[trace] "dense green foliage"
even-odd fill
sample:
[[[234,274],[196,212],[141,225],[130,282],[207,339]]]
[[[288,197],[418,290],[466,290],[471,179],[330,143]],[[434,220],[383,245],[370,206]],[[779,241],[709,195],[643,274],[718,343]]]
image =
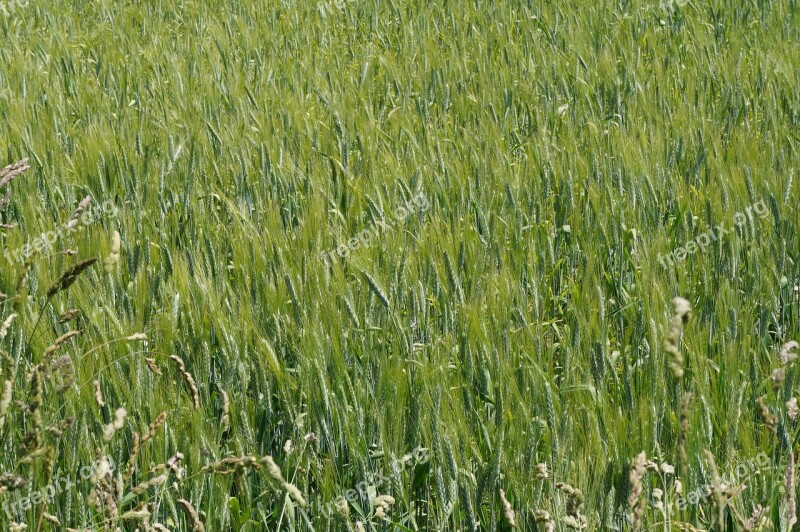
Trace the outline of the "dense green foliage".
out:
[[[57,252],[31,254],[29,272],[21,261],[0,259],[0,322],[17,313],[0,348],[8,352],[0,378],[14,382],[14,400],[30,402],[30,371],[56,337],[73,328],[83,332],[60,347],[74,363],[76,384],[63,395],[44,385],[44,425],[76,417],[61,437],[50,436],[55,470],[67,474],[107,453],[123,470],[134,440],[164,410],[168,419],[141,451],[129,487],[151,479],[150,469],[180,452],[187,471],[137,497],[170,530],[191,529],[177,499],[191,501],[208,530],[355,530],[359,520],[367,530],[506,528],[501,488],[522,530],[544,529],[534,512],[547,510],[561,531],[574,510],[558,481],[581,489],[588,529],[629,529],[630,466],[638,453],[675,466],[685,494],[712,481],[707,448],[723,473],[764,453],[770,460],[722,510],[712,496],[665,516],[652,506],[656,486],[675,499],[674,475],[644,477],[645,530],[669,530],[677,521],[705,529],[734,528],[761,503],[774,530],[787,525],[786,470],[799,433],[784,403],[800,393],[796,367],[788,366],[784,382],[771,382],[781,345],[800,336],[798,179],[792,180],[800,155],[800,5],[794,0],[672,3],[372,0],[338,2],[191,0],[30,2],[0,17],[0,151],[5,165],[28,156],[32,169],[10,183],[11,201],[0,217],[3,252],[11,253],[64,223],[85,195],[117,209],[55,242]],[[26,478],[25,492],[48,484],[47,463],[22,463],[33,416],[14,403],[0,432],[0,470]],[[58,493],[45,510],[70,527],[104,529],[103,513],[86,502],[93,485],[86,479]],[[269,454],[310,504],[302,509],[261,466],[227,475],[200,470],[214,461]],[[344,517],[322,507],[377,474],[383,475],[378,491],[396,498],[382,521],[365,493]],[[674,377],[664,345],[676,295],[689,299],[693,313],[682,332],[683,378]],[[718,224],[734,230],[679,261],[658,261]],[[47,298],[47,290],[69,266],[88,257],[100,258],[67,289]],[[194,408],[192,394],[170,355],[180,356],[198,384],[200,408]],[[120,260],[109,274],[102,268],[116,229],[122,237]],[[680,402],[689,391],[685,462],[680,459]],[[120,406],[129,412],[124,425],[108,443],[102,434]],[[341,259],[334,250],[366,229],[373,235]],[[40,519],[39,506],[12,516],[33,530]],[[57,317],[73,307],[82,311],[76,322],[57,325]],[[761,396],[777,422],[771,431],[757,402]],[[222,426],[223,390],[230,399],[230,428]],[[99,381],[106,406],[96,403],[94,380]],[[547,463],[549,479],[536,478],[538,463]],[[143,331],[147,341],[117,341]],[[151,357],[163,375],[147,369]],[[135,520],[113,524],[134,530]],[[119,513],[136,507],[128,498]]]

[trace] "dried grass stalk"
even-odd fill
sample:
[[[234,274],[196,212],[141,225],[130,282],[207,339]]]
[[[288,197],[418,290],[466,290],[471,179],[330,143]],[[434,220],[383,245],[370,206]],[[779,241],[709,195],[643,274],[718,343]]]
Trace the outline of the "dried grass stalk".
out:
[[[112,439],[115,432],[123,428],[127,412],[125,408],[118,408],[115,412],[115,419],[105,427],[104,432],[104,440],[107,442]]]
[[[5,421],[11,403],[13,392],[13,383],[11,380],[7,380],[4,382],[2,398],[0,396],[0,431],[4,427]]]
[[[0,328],[0,340],[3,340],[7,334],[9,328],[11,324],[17,316],[17,313],[13,313],[7,317]]]
[[[199,517],[198,513],[195,509],[190,502],[184,499],[179,499],[177,502],[180,504],[186,514],[194,532],[205,532],[205,528]]]
[[[798,401],[795,396],[785,403],[786,408],[788,417],[793,421],[797,418],[800,413],[800,409],[798,406]]]
[[[268,472],[272,478],[279,482],[285,491],[303,508],[307,506],[306,501],[297,487],[292,484],[287,482],[283,477],[280,469],[274,461],[272,457],[268,455],[262,458],[262,462],[266,464]]]
[[[145,492],[151,488],[157,487],[163,485],[168,480],[169,476],[166,472],[165,474],[160,475],[134,487],[130,494],[130,495],[137,496]]]
[[[29,158],[25,158],[20,161],[9,165],[0,170],[0,190],[5,187],[14,179],[29,169]],[[0,202],[0,210],[3,210],[7,205],[10,199],[10,188],[7,187],[3,198]]]
[[[516,526],[515,518],[515,514],[511,505],[507,499],[504,490],[500,488],[499,492],[501,500],[504,510],[504,514],[507,522],[510,527],[515,528]]]
[[[549,513],[545,510],[537,510],[535,514],[536,522],[541,523],[545,531],[546,532],[554,532],[556,527],[556,523],[551,517]]]
[[[793,449],[790,447],[784,482],[786,497],[786,503],[783,518],[786,530],[792,530],[797,521],[796,506],[797,506],[795,480],[795,462]]]
[[[93,381],[95,393],[95,398],[97,403],[101,408],[105,406],[105,402],[103,396],[99,380]]]
[[[124,478],[124,482],[127,483],[130,479],[135,471],[136,460],[138,456],[140,448],[140,437],[138,433],[133,433],[133,441],[131,451],[128,460],[126,473]]]
[[[758,413],[769,429],[769,430],[775,434],[777,430],[777,419],[775,415],[771,413],[769,409],[764,400],[764,396],[762,396],[757,399],[757,405],[759,409]]]
[[[141,443],[143,444],[153,439],[155,436],[158,430],[162,427],[166,420],[167,416],[167,412],[162,412],[149,426],[148,432],[143,438]]]
[[[221,393],[223,402],[222,413],[220,421],[222,430],[222,432],[226,432],[230,426],[230,402],[228,394],[225,390],[221,390]]]
[[[761,523],[764,517],[767,513],[768,508],[766,509],[759,504],[757,504],[754,509],[750,517],[745,524],[744,528],[747,532],[757,529],[755,528],[763,526]]]
[[[58,293],[68,289],[77,279],[80,275],[97,261],[97,257],[93,257],[79,262],[75,264],[62,273],[61,275],[48,290],[46,294],[48,299],[52,297]]]
[[[23,488],[27,485],[27,481],[23,478],[15,474],[8,472],[0,474],[0,492],[5,491],[14,491],[19,490]]]
[[[57,323],[62,324],[69,322],[80,314],[80,311],[77,309],[71,309],[59,316]]]
[[[716,522],[717,529],[721,530],[725,527],[723,525],[724,515],[724,508],[727,502],[723,493],[725,488],[723,485],[715,459],[712,453],[706,449],[704,452],[709,462],[712,480],[712,493],[717,511]]]
[[[188,372],[182,359],[175,355],[171,355],[169,358],[175,362],[191,393],[195,410],[200,408],[199,391],[195,381],[191,373]]]
[[[151,358],[146,358],[144,359],[150,372],[161,377],[163,374],[160,370],[156,364],[155,359]]]
[[[794,351],[800,346],[797,341],[791,341],[784,344],[781,348],[780,352],[779,357],[783,365],[786,365],[794,361],[798,358],[798,354]]]
[[[43,353],[43,357],[42,364],[47,364],[49,361],[53,353],[55,353],[60,347],[63,344],[69,339],[79,335],[82,332],[79,330],[73,330],[75,331],[70,331],[62,335],[55,340],[54,343],[47,347]]]
[[[257,470],[261,468],[260,460],[256,456],[249,455],[242,457],[229,457],[214,463],[204,466],[201,471],[204,472],[212,472],[224,475],[235,473],[239,473],[246,469],[252,469]]]
[[[92,200],[90,196],[86,196],[78,205],[76,209],[72,214],[68,220],[65,225],[67,229],[72,229],[78,225],[80,216],[86,208],[90,204]]]
[[[105,258],[104,263],[104,268],[107,273],[111,273],[119,260],[120,256],[121,240],[119,232],[115,231],[112,236],[112,245],[110,254]]]
[[[641,497],[643,490],[642,481],[646,472],[647,457],[643,450],[635,459],[629,474],[630,490],[630,494],[628,500],[628,509],[630,515],[632,530],[640,530],[642,526],[642,520],[645,509],[645,500]]]
[[[681,471],[685,476],[688,468],[688,458],[686,450],[686,445],[690,424],[690,404],[692,396],[692,392],[685,392],[681,398],[679,424],[678,450]]]
[[[672,301],[674,309],[674,313],[670,323],[666,339],[664,345],[664,349],[670,357],[670,368],[676,378],[681,378],[684,372],[683,369],[684,358],[680,349],[680,341],[683,324],[689,321],[691,314],[691,308],[690,304],[687,300],[680,297],[675,297]]]
[[[117,520],[119,513],[117,502],[118,498],[115,489],[111,466],[108,457],[102,454],[99,449],[97,449],[98,465],[95,469],[90,481],[93,487],[89,495],[88,503],[98,509],[106,518],[109,522],[113,522]]]
[[[50,368],[51,373],[57,377],[58,386],[55,392],[59,395],[63,395],[68,390],[74,386],[76,381],[76,372],[72,360],[69,356],[65,355],[53,362]]]

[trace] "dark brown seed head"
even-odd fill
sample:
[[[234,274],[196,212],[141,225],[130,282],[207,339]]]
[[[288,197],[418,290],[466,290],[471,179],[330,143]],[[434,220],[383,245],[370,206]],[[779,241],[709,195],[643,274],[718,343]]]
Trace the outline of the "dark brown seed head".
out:
[[[97,261],[97,257],[94,257],[81,261],[75,264],[62,273],[58,280],[48,289],[47,294],[48,299],[60,292],[69,288],[82,273]]]

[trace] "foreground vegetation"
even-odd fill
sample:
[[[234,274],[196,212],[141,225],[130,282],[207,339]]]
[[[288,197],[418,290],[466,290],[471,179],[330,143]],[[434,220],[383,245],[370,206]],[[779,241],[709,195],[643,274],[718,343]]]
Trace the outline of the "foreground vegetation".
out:
[[[796,173],[800,146],[800,9],[795,1],[527,3],[357,0],[331,3],[202,1],[40,3],[30,0],[0,18],[0,147],[7,164],[0,185],[11,201],[1,212],[0,328],[0,527],[4,529],[305,530],[633,529],[790,530],[796,517],[797,396],[800,284]]]

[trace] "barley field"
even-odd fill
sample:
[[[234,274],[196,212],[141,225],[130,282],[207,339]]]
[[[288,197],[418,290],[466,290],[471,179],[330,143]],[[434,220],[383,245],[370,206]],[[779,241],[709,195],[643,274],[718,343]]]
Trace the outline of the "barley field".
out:
[[[797,471],[800,436],[800,238],[800,3],[796,0],[637,0],[558,2],[453,0],[155,0],[151,2],[0,0],[0,158],[0,312],[0,530],[340,531],[797,530]]]

